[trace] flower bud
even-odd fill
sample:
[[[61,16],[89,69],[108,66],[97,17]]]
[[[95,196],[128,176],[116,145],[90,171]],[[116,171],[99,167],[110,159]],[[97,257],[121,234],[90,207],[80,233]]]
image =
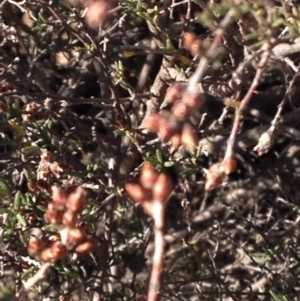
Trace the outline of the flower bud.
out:
[[[53,186],[52,189],[52,200],[54,204],[60,207],[64,207],[66,202],[67,197],[66,193],[62,190],[55,186]]]
[[[220,169],[220,163],[216,163],[211,166],[210,167],[207,173],[206,177],[205,190],[212,190],[218,186],[222,183],[224,174]]]
[[[75,190],[75,191],[68,196],[66,203],[66,208],[72,211],[77,213],[81,212],[84,208],[86,202],[85,201],[85,194],[83,189],[79,187]]]
[[[179,133],[174,135],[170,138],[170,142],[172,146],[176,151],[182,143],[181,134],[182,133]]]
[[[194,56],[201,53],[202,49],[201,41],[198,39],[197,35],[191,32],[185,32],[183,35],[182,39],[184,48],[188,50]]]
[[[140,184],[146,189],[151,189],[155,182],[158,176],[158,171],[154,168],[152,164],[148,162],[144,162],[144,163],[141,169],[140,178]]]
[[[65,211],[67,212],[64,212],[62,219],[62,224],[68,227],[74,227],[76,225],[78,216],[77,217],[77,213],[73,211],[69,210]]]
[[[182,98],[183,92],[186,88],[187,85],[185,83],[175,82],[167,89],[164,99],[164,104],[173,103],[174,103]]]
[[[97,242],[95,239],[91,238],[87,238],[85,241],[77,246],[74,251],[79,255],[84,255],[90,253],[95,247],[97,243]]]
[[[39,254],[44,248],[45,246],[44,242],[40,239],[36,237],[31,237],[28,243],[28,253],[32,256]]]
[[[181,141],[184,147],[192,152],[193,151],[195,150],[197,143],[197,137],[194,131],[190,125],[188,124],[186,124],[183,128],[181,136]]]
[[[162,118],[163,118],[162,115],[158,114],[155,114],[149,117],[144,121],[142,127],[152,132],[157,132],[159,129],[159,125]]]
[[[220,169],[224,174],[228,175],[236,171],[237,166],[237,162],[235,158],[231,157],[224,159],[220,164]]]
[[[55,225],[61,224],[63,215],[63,213],[57,206],[57,205],[52,202],[49,202],[48,205],[46,213],[46,217],[48,221],[52,224],[57,224]]]
[[[84,241],[85,237],[85,234],[83,230],[79,228],[73,228],[69,230],[68,233],[67,243],[70,248],[72,248],[80,243]]]
[[[169,118],[166,118],[162,119],[159,125],[159,129],[157,134],[161,141],[166,141],[168,140],[174,135],[180,131],[179,125],[177,121],[168,119]]]
[[[95,29],[99,27],[103,21],[106,15],[110,8],[108,1],[102,0],[92,0],[87,4],[88,9],[85,16],[86,20],[87,23],[89,27]]]
[[[54,261],[53,258],[53,256],[50,248],[49,248],[42,250],[42,251],[40,255],[41,260],[45,262],[49,262]]]
[[[176,102],[172,108],[172,114],[177,118],[182,120],[186,120],[189,116],[191,111],[190,107],[185,103],[183,102]]]
[[[187,93],[184,95],[183,102],[191,109],[196,110],[202,107],[202,106],[204,102],[203,96],[199,93]]]
[[[138,183],[132,182],[130,182],[125,184],[125,190],[128,195],[133,201],[137,202],[141,202],[145,201],[148,197],[147,190]]]
[[[58,260],[60,260],[64,258],[68,255],[68,252],[66,248],[61,242],[62,241],[57,241],[53,243],[52,242],[51,246],[46,249],[43,250],[40,255],[41,259],[46,262],[54,262]]]
[[[152,189],[153,200],[154,199],[162,202],[166,202],[168,199],[173,189],[173,184],[171,179],[167,174],[163,173],[161,173],[158,177]]]
[[[53,243],[50,248],[53,258],[55,261],[58,260],[60,260],[64,258],[68,255],[68,252],[65,245],[63,245],[61,241],[57,241]]]

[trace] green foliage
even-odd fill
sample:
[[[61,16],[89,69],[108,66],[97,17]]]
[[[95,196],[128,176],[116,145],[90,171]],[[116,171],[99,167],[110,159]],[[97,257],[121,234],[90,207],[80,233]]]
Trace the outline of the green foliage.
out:
[[[139,203],[132,202],[124,191],[125,182],[137,180],[142,162],[150,162],[157,170],[169,172],[176,186],[165,211],[165,240],[164,267],[161,285],[161,300],[261,300],[290,301],[299,299],[299,161],[299,84],[297,79],[289,90],[291,79],[298,73],[299,51],[277,58],[274,53],[260,78],[247,108],[239,112],[240,101],[246,95],[260,65],[263,47],[280,44],[297,45],[300,34],[300,8],[292,1],[265,0],[261,1],[149,1],[133,0],[107,1],[109,9],[95,27],[89,26],[85,9],[93,2],[31,0],[27,1],[4,1],[0,5],[0,272],[0,300],[14,300],[16,291],[39,270],[39,258],[29,255],[27,248],[30,237],[52,238],[59,236],[62,226],[50,224],[45,217],[54,185],[69,193],[78,185],[86,189],[87,203],[79,222],[97,241],[96,250],[83,256],[71,255],[52,264],[44,280],[31,287],[32,299],[71,300],[146,300],[153,248],[153,222]],[[191,113],[188,123],[194,129],[199,141],[194,152],[172,148],[170,139],[159,140],[156,133],[145,132],[141,125],[147,111],[157,111],[167,87],[175,81],[189,81],[202,58],[207,59],[207,69],[198,87],[206,97],[203,106]],[[238,165],[236,173],[225,175],[216,190],[204,191],[209,166],[222,161],[237,112],[243,114],[234,150]],[[276,139],[271,149],[262,156],[253,151],[263,129],[272,125],[277,111],[280,115],[276,127]],[[184,42],[184,33],[193,33],[201,49],[195,56],[191,50],[192,46]],[[220,42],[215,52],[208,52],[220,32]],[[172,113],[170,104],[163,110],[168,117]],[[230,20],[224,25],[223,21],[230,14]],[[158,105],[151,108],[150,103]]]

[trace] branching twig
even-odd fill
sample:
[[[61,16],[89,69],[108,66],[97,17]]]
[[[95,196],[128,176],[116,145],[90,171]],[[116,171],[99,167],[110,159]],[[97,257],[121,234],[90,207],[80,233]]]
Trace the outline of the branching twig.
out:
[[[229,25],[232,20],[234,15],[234,11],[230,9],[220,24],[220,27],[216,30],[214,39],[207,52],[205,56],[202,56],[202,57],[199,62],[198,66],[195,72],[190,78],[188,82],[187,92],[198,92],[198,84],[202,79],[203,78],[208,67],[209,60],[213,58],[214,58],[216,51],[220,44],[222,40],[222,38],[225,28]]]
[[[262,155],[266,153],[271,149],[275,142],[276,134],[276,133],[278,129],[277,124],[278,126],[281,117],[284,106],[291,93],[296,80],[299,75],[300,74],[296,73],[293,78],[288,87],[284,97],[281,102],[278,106],[278,109],[276,114],[271,123],[271,125],[260,137],[256,146],[254,147],[254,151],[257,151],[259,155]]]
[[[262,47],[265,47],[265,49],[264,53],[263,53],[256,72],[255,76],[249,89],[247,93],[242,100],[239,108],[237,112],[236,113],[234,121],[232,130],[229,138],[227,142],[227,147],[225,155],[224,159],[225,158],[230,158],[233,156],[234,152],[234,148],[237,135],[240,127],[240,123],[242,115],[245,110],[250,102],[253,95],[257,88],[258,87],[260,78],[261,78],[264,71],[266,65],[271,55],[272,46],[269,41]]]

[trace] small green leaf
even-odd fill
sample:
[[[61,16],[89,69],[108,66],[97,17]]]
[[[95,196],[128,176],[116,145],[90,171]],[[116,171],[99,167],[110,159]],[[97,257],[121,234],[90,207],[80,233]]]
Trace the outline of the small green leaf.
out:
[[[41,27],[40,26],[36,26],[31,29],[32,32],[36,32],[41,31]]]
[[[24,244],[22,245],[27,245],[27,239],[25,234],[24,233],[20,233],[20,237],[19,235],[20,239],[20,241]]]
[[[42,205],[38,205],[36,206],[40,211],[45,212],[46,212],[47,208],[46,206]]]
[[[161,151],[160,150],[156,150],[156,156],[159,162],[162,163],[163,161],[163,155]]]
[[[28,182],[29,181],[33,178],[32,177],[31,172],[27,169],[25,167],[23,170],[25,176]]]
[[[10,191],[9,187],[5,182],[5,181],[0,179],[0,196],[10,196]]]
[[[153,22],[155,25],[159,25],[159,16],[157,15],[156,14],[153,18]]]
[[[118,63],[118,70],[121,71],[122,75],[123,74],[124,68],[123,64],[121,60],[119,60]]]
[[[50,119],[47,124],[48,129],[50,129],[51,130],[53,125],[53,121]]]
[[[76,48],[75,52],[78,52],[80,54],[88,52],[89,51],[85,48],[81,47],[77,48]]]
[[[101,103],[97,102],[91,102],[91,105],[97,107],[103,107],[103,105]]]
[[[21,192],[19,191],[17,191],[15,195],[14,202],[14,208],[15,210],[19,210],[21,202]]]
[[[39,148],[36,146],[30,145],[32,146],[25,147],[21,149],[21,152],[24,154],[30,154],[35,152],[39,152]]]
[[[33,266],[31,267],[26,271],[22,274],[21,279],[27,279],[28,277],[29,276],[34,273],[34,272],[36,268]]]
[[[170,161],[166,161],[168,162],[164,162],[164,167],[170,167],[174,166],[174,162]]]
[[[22,215],[18,213],[16,216],[18,221],[19,221],[21,225],[25,227],[27,224],[26,220],[25,219]]]
[[[11,119],[7,121],[9,122],[8,123],[11,127],[19,136],[23,137],[27,134],[26,133],[21,125],[20,125],[15,121]]]
[[[3,238],[8,238],[9,237],[13,234],[14,230],[11,228],[9,229],[8,229],[4,232],[3,236],[5,237]]]
[[[170,50],[174,50],[175,49],[173,44],[169,38],[167,38],[166,41],[166,49]]]
[[[40,19],[43,23],[47,23],[46,19],[44,17],[41,13],[38,13],[38,15]]]
[[[63,267],[64,272],[68,275],[68,274],[72,274],[72,270],[64,266]]]
[[[71,44],[75,44],[79,42],[78,39],[74,39],[71,43]]]
[[[191,60],[188,58],[182,55],[179,55],[179,57],[182,63],[186,65],[187,65],[191,64]]]

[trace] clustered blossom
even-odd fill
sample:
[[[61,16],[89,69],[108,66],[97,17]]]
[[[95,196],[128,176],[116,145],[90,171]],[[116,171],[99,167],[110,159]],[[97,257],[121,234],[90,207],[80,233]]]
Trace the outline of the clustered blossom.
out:
[[[174,185],[169,175],[165,173],[159,173],[149,162],[145,162],[142,166],[140,176],[138,180],[139,181],[129,182],[125,184],[125,189],[129,197],[134,201],[141,204],[146,213],[152,216],[152,201],[157,201],[166,204],[173,189]]]
[[[197,136],[189,122],[189,119],[193,112],[201,107],[203,103],[203,98],[200,93],[188,91],[186,83],[177,82],[169,87],[165,95],[164,104],[166,103],[172,105],[170,112],[161,112],[153,115],[148,118],[143,125],[145,129],[156,132],[160,140],[165,142],[170,141],[171,145],[176,149],[181,145],[193,152],[197,144]]]
[[[35,256],[46,262],[54,262],[65,258],[72,252],[81,255],[86,254],[92,251],[96,244],[96,240],[88,236],[84,228],[78,225],[79,217],[86,205],[85,194],[82,188],[77,187],[72,193],[68,194],[54,186],[52,189],[52,200],[48,204],[47,210],[45,215],[48,222],[56,226],[60,227],[60,238],[58,238],[54,241],[48,241],[46,242],[42,239],[33,236],[29,241],[28,246],[28,251],[30,255]]]

